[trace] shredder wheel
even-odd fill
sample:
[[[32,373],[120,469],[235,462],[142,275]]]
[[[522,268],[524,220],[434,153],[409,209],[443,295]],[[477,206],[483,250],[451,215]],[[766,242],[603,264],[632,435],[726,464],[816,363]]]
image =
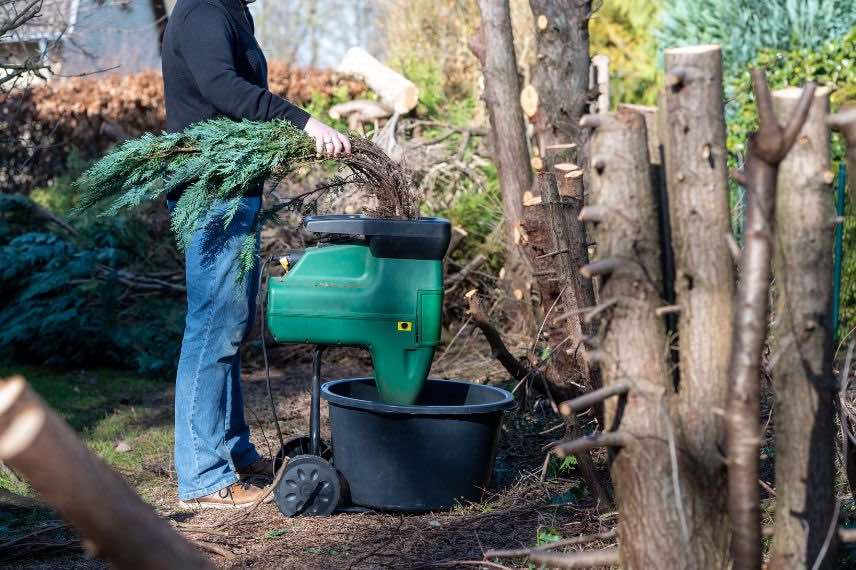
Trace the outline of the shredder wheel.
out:
[[[341,498],[342,488],[338,473],[333,466],[322,458],[312,455],[298,455],[290,460],[280,482],[274,492],[275,501],[281,513],[288,517],[301,516],[328,516],[334,512]]]

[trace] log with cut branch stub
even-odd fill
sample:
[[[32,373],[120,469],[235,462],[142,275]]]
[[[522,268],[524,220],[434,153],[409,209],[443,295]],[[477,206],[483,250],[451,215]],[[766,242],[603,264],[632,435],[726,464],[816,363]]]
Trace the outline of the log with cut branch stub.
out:
[[[734,312],[734,268],[725,237],[731,232],[722,79],[722,55],[719,46],[695,46],[665,50],[667,86],[662,96],[661,139],[664,145],[669,206],[669,218],[675,265],[675,303],[685,308],[678,317],[678,332],[680,388],[678,402],[681,409],[682,427],[693,455],[711,479],[710,486],[715,488],[722,484],[724,475],[718,445],[722,437],[722,418],[714,412],[724,408],[728,382],[727,370],[731,339],[731,323]],[[713,526],[726,530],[725,519],[708,522]],[[723,548],[727,543],[728,537],[725,533],[721,538]]]
[[[540,169],[550,172],[557,163],[570,161],[580,165],[587,164],[589,131],[580,127],[579,121],[588,111],[590,103],[597,98],[597,91],[589,88],[591,66],[588,23],[592,13],[592,0],[529,0],[530,8],[540,24],[536,30],[537,62],[532,73],[532,82],[521,94],[521,101],[525,106],[525,110],[536,131],[541,162]],[[581,179],[579,193],[583,194]]]
[[[777,293],[772,352],[781,355],[775,362],[772,372],[775,395],[776,485],[777,489],[775,531],[769,567],[776,570],[810,568],[823,548],[835,507],[835,469],[834,402],[836,391],[832,370],[833,344],[830,315],[833,277],[832,258],[835,213],[834,198],[828,182],[831,168],[828,126],[824,123],[829,110],[829,89],[817,89],[807,118],[793,147],[779,166],[776,195],[774,272]],[[791,88],[774,92],[772,98],[777,117],[786,120],[794,114],[802,90]],[[825,549],[825,562],[819,568],[832,568],[838,542],[834,540]]]
[[[729,386],[725,417],[728,476],[728,510],[733,532],[731,549],[735,570],[756,570],[762,568],[761,529],[758,476],[761,439],[759,420],[761,355],[766,337],[774,231],[775,193],[779,166],[794,143],[806,119],[812,100],[815,85],[809,84],[793,107],[789,120],[784,128],[778,122],[764,72],[753,68],[752,77],[758,111],[759,127],[750,137],[744,170],[747,182],[747,213],[744,242],[740,263],[741,277],[737,295],[737,308],[734,318],[732,348],[729,366]]]
[[[602,275],[600,294],[602,302],[616,302],[599,316],[603,332],[597,351],[606,355],[601,364],[604,387],[605,420],[604,432],[588,441],[568,442],[568,446],[598,444],[623,446],[614,452],[610,470],[615,488],[620,520],[621,562],[624,568],[704,568],[694,551],[689,539],[684,506],[685,494],[676,491],[689,485],[671,460],[670,448],[677,454],[681,452],[671,436],[671,423],[668,413],[673,392],[666,355],[667,340],[663,320],[654,313],[662,305],[660,259],[656,206],[650,180],[645,123],[640,114],[626,109],[601,115],[583,122],[596,125],[591,138],[592,164],[598,164],[591,172],[592,206],[606,213],[592,228],[600,258],[588,266],[588,273]],[[608,389],[619,385],[621,389],[611,393]]]
[[[43,500],[51,505],[80,532],[89,555],[103,558],[116,568],[127,569],[160,570],[208,569],[214,566],[146,505],[119,475],[112,471],[81,442],[65,422],[35,394],[22,377],[14,377],[0,382],[0,460],[12,467],[24,477]]]

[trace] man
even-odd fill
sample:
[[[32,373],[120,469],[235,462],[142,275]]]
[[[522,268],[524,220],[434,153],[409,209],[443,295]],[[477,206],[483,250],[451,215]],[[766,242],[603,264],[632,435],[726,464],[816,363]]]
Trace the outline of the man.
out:
[[[192,508],[238,508],[252,504],[263,490],[245,481],[272,473],[272,460],[262,458],[249,440],[249,429],[244,418],[240,379],[240,345],[252,327],[258,283],[258,268],[239,284],[237,280],[237,256],[242,236],[251,231],[261,204],[261,187],[247,188],[236,216],[224,230],[219,219],[224,206],[214,208],[186,251],[187,318],[176,382],[175,423],[175,461],[181,505]],[[348,137],[310,117],[308,113],[267,90],[267,62],[254,37],[254,25],[245,0],[178,0],[164,33],[162,58],[168,131],[177,132],[194,123],[216,117],[264,121],[284,118],[303,130],[315,140],[317,153],[334,157],[351,152]],[[181,196],[181,190],[169,193],[167,204],[172,210]],[[217,249],[210,248],[212,232],[216,234]]]

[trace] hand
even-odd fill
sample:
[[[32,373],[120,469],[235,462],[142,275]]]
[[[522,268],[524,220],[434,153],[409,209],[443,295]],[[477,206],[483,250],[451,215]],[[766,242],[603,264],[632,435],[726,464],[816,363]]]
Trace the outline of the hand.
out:
[[[310,117],[304,129],[305,133],[314,139],[316,147],[316,155],[319,156],[325,155],[329,157],[337,157],[341,155],[351,155],[351,146],[348,137],[314,118]]]

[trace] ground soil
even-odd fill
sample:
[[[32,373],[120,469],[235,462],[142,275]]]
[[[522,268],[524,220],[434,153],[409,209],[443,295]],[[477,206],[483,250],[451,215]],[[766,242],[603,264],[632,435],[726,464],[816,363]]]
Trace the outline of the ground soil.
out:
[[[143,495],[161,515],[206,550],[218,566],[226,568],[295,568],[318,569],[478,567],[486,549],[530,547],[542,541],[603,531],[615,526],[610,514],[599,514],[573,466],[559,472],[558,461],[545,468],[543,446],[562,436],[561,421],[538,398],[530,397],[518,410],[506,414],[494,478],[481,503],[459,505],[447,511],[422,514],[346,513],[324,518],[284,518],[273,503],[263,505],[253,512],[219,511],[188,512],[177,507],[174,471],[171,463],[146,466],[156,483],[147,482]],[[303,346],[278,348],[272,359],[273,392],[285,436],[305,433],[308,427],[310,354]],[[245,398],[254,441],[264,454],[276,437],[267,402],[263,369],[250,359],[245,375]],[[61,531],[50,535],[58,546],[34,556],[9,562],[4,568],[103,568],[102,562],[86,559],[70,532],[65,537]],[[340,349],[326,355],[324,378],[350,377],[369,373],[370,361],[360,353]],[[159,421],[171,422],[171,393],[161,393],[144,404],[159,409]],[[473,340],[462,337],[457,346],[472,355],[484,352],[472,348]],[[526,568],[525,559],[500,561],[507,567]],[[477,381],[491,381],[491,366],[484,365]],[[445,357],[463,370],[471,366],[454,355]],[[324,410],[324,436],[328,435]],[[586,546],[606,546],[595,542]]]

